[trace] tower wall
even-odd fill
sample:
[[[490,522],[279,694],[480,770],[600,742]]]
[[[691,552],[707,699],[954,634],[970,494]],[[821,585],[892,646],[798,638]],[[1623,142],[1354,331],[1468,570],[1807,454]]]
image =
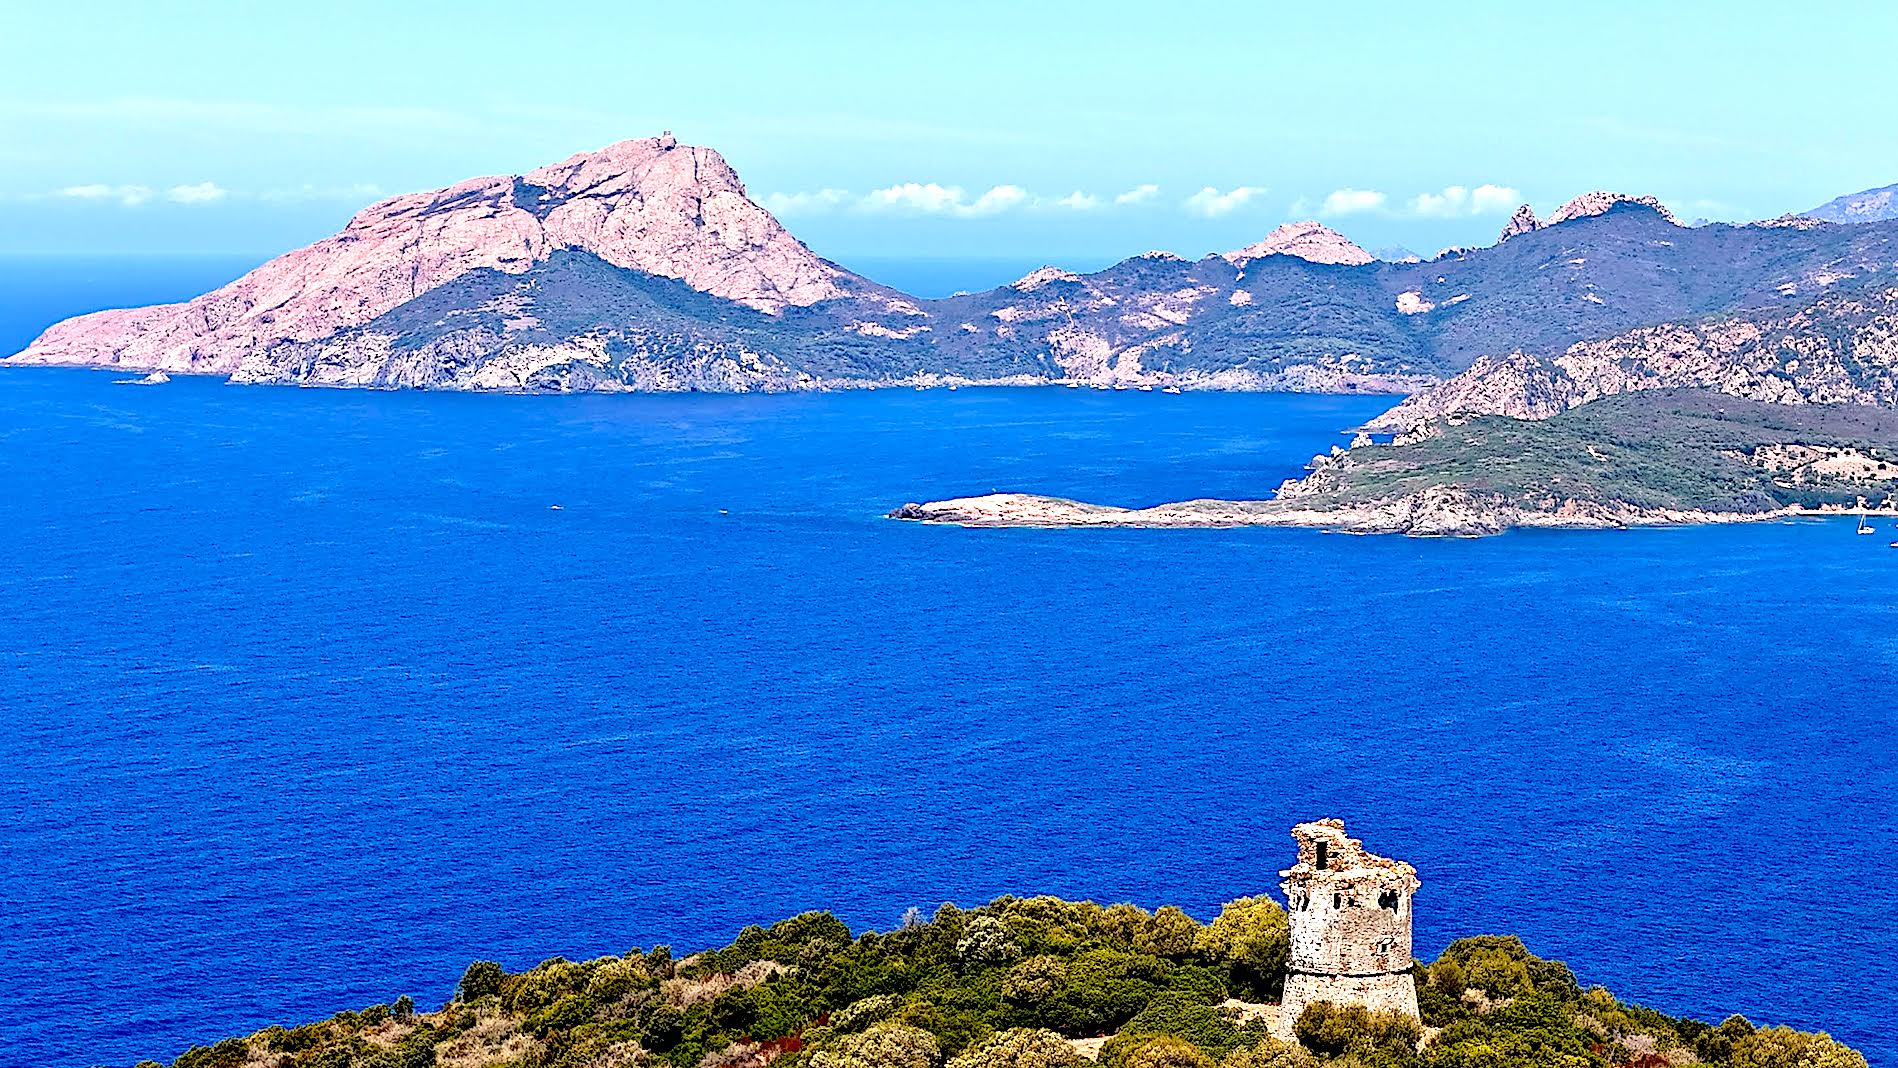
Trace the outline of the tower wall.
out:
[[[1299,863],[1282,873],[1292,940],[1280,1023],[1286,1036],[1305,1008],[1316,1001],[1358,1005],[1419,1016],[1412,967],[1412,900],[1419,883],[1410,865],[1366,852],[1358,840],[1347,838],[1341,821],[1327,820],[1297,825],[1292,832],[1299,845]]]

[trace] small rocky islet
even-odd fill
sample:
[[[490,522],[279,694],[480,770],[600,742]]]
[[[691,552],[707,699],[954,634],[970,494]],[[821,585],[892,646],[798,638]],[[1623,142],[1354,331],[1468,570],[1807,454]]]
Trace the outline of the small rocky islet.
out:
[[[555,958],[516,974],[489,960],[469,965],[446,1006],[423,1013],[408,996],[295,1026],[276,1026],[184,1052],[171,1068],[764,1068],[1408,1068],[1669,1068],[1696,1064],[1740,1068],[1867,1068],[1863,1055],[1826,1035],[1729,1017],[1717,1024],[1663,1013],[1583,983],[1567,966],[1531,953],[1516,936],[1458,938],[1429,965],[1412,958],[1412,907],[1423,885],[1412,865],[1370,852],[1334,818],[1294,826],[1297,853],[1279,876],[1283,900],[1264,895],[1235,899],[1205,925],[1179,909],[1008,896],[968,910],[947,903],[926,919],[914,908],[896,930],[856,934],[830,913],[814,912],[742,931],[729,946],[676,958],[665,945],[582,962]]]

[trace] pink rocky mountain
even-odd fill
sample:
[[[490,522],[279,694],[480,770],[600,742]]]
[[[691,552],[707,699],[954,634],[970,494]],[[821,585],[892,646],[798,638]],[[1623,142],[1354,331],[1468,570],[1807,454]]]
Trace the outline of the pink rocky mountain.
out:
[[[1258,242],[1224,254],[1224,259],[1241,267],[1248,261],[1271,255],[1289,255],[1315,263],[1360,265],[1374,262],[1376,257],[1338,232],[1315,221],[1306,220],[1281,224]]]
[[[770,314],[876,288],[815,255],[747,196],[740,179],[715,151],[678,144],[670,135],[625,141],[520,175],[476,178],[439,190],[393,197],[362,210],[339,234],[268,262],[229,285],[183,304],[98,312],[56,324],[14,359],[25,363],[82,364],[229,374],[249,355],[275,342],[312,342],[363,323],[481,268],[519,275],[559,250],[583,250],[612,265],[679,280],[696,289]]]
[[[1678,225],[1678,221],[1665,205],[1655,197],[1642,195],[1638,196],[1604,191],[1593,191],[1573,198],[1562,205],[1546,219],[1538,219],[1530,205],[1525,204],[1519,207],[1499,235],[1498,244],[1520,235],[1580,218],[1598,216],[1621,204],[1634,204],[1652,209],[1668,222]]]

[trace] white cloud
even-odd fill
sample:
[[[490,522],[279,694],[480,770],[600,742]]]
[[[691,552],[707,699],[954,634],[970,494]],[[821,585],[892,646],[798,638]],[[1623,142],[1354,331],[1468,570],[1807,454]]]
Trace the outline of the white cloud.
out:
[[[1187,199],[1182,205],[1188,212],[1208,218],[1224,216],[1263,195],[1266,191],[1264,187],[1239,186],[1224,192],[1208,185]]]
[[[964,218],[994,215],[1029,203],[1031,199],[1026,190],[1013,184],[997,185],[970,201],[962,187],[928,183],[908,182],[870,192],[859,203],[866,210],[887,210],[926,214],[938,214]]]
[[[201,204],[215,202],[228,196],[228,191],[212,182],[206,181],[194,184],[174,186],[166,192],[166,199],[179,204]]]
[[[1088,211],[1097,208],[1100,204],[1099,197],[1078,190],[1068,195],[1052,201],[1052,206],[1079,211]]]
[[[1383,207],[1387,199],[1385,194],[1379,191],[1342,188],[1327,194],[1317,213],[1323,217],[1342,216],[1377,211]]]
[[[111,185],[93,183],[66,187],[58,191],[58,196],[74,199],[97,201],[113,200],[127,207],[137,206],[150,200],[153,195],[153,189],[140,185]]]
[[[1521,202],[1521,193],[1514,188],[1492,184],[1483,184],[1473,190],[1461,185],[1448,186],[1439,192],[1420,193],[1408,202],[1409,214],[1431,218],[1450,218],[1509,213]]]
[[[973,204],[969,205],[967,214],[976,215],[994,214],[1021,205],[1029,199],[1027,192],[1019,186],[1011,185],[997,185],[981,195]]]
[[[1475,215],[1512,213],[1524,201],[1520,191],[1512,187],[1490,184],[1479,185],[1474,191],[1472,198],[1472,210]]]
[[[1114,199],[1115,205],[1136,205],[1148,202],[1157,197],[1161,189],[1157,184],[1145,183],[1118,195]]]
[[[935,183],[923,183],[907,182],[871,192],[863,198],[862,205],[869,209],[904,210],[925,213],[941,213],[950,211],[963,204],[964,194],[962,188],[945,186]]]
[[[768,194],[763,201],[764,206],[774,214],[785,215],[804,215],[824,213],[845,203],[849,197],[848,191],[832,188],[826,188],[810,192],[782,193],[776,192]]]

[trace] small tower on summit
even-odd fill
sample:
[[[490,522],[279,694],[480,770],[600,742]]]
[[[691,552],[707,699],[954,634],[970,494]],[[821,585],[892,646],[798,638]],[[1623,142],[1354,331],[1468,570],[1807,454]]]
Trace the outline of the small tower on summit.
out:
[[[1412,865],[1366,852],[1359,840],[1347,837],[1341,820],[1327,819],[1296,825],[1291,832],[1298,845],[1298,863],[1281,873],[1290,924],[1290,955],[1281,1011],[1283,1033],[1289,1035],[1300,1013],[1312,1003],[1359,1004],[1374,1010],[1393,1010],[1418,1017],[1418,1002],[1412,973],[1412,897],[1420,885]]]

